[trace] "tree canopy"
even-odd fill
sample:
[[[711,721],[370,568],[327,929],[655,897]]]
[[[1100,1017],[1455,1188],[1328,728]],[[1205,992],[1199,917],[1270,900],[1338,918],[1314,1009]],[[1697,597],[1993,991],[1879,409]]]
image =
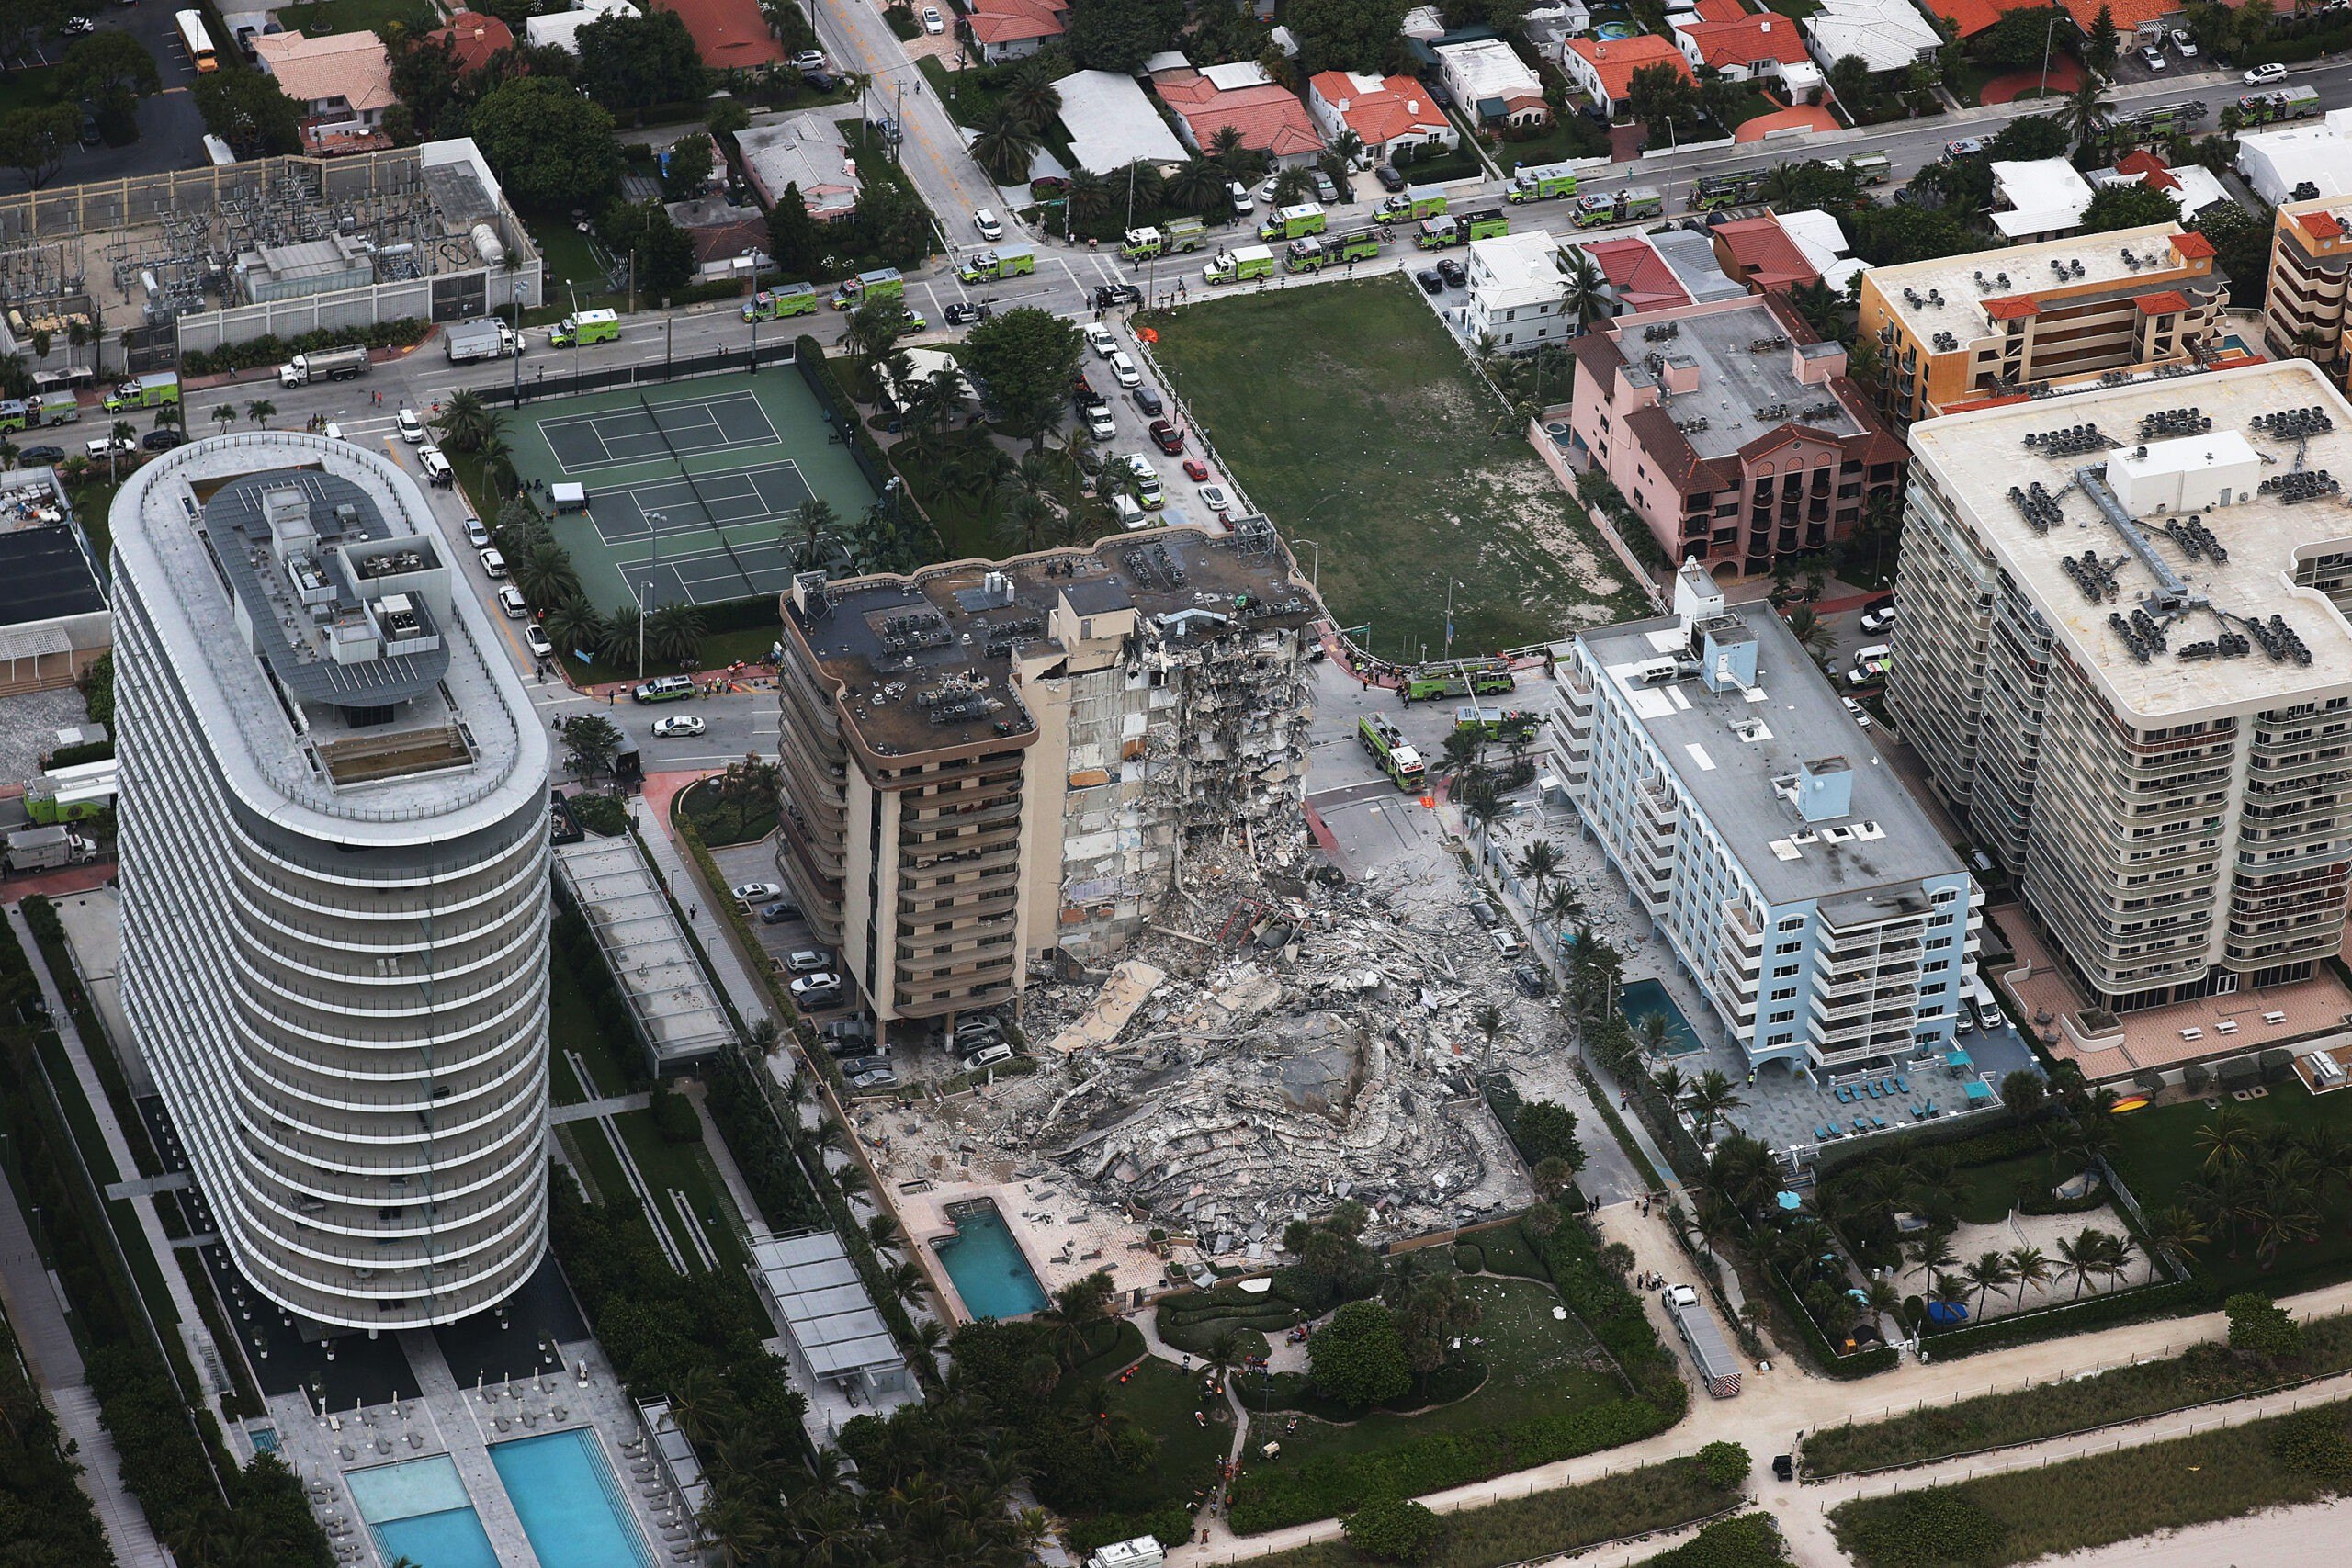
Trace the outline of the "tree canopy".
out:
[[[656,299],[692,281],[695,266],[693,241],[670,217],[659,200],[632,203],[616,199],[606,206],[596,223],[599,236],[616,256],[634,256],[637,292],[649,299]]]
[[[2168,195],[2137,181],[2109,186],[2095,192],[2084,212],[2079,230],[2086,234],[2174,221],[2178,210]]]
[[[965,367],[984,381],[1012,429],[1038,440],[1069,396],[1083,353],[1083,340],[1074,324],[1032,306],[1009,309],[976,327],[965,342]]]
[[[1559,1158],[1579,1170],[1587,1160],[1576,1134],[1577,1119],[1574,1113],[1552,1100],[1533,1100],[1520,1105],[1513,1121],[1513,1136],[1531,1167],[1550,1158]]]
[[[1372,73],[1381,70],[1396,39],[1409,0],[1290,0],[1283,19],[1299,43],[1302,70],[1312,73],[1334,69]]]
[[[127,115],[138,99],[162,91],[161,74],[153,55],[131,34],[114,28],[103,28],[77,39],[66,50],[57,69],[60,84],[68,95],[93,99],[101,114]]]
[[[1076,0],[1068,22],[1065,43],[1073,60],[1081,67],[1133,74],[1146,59],[1172,46],[1185,17],[1183,0]]]
[[[1361,1410],[1401,1396],[1411,1388],[1412,1373],[1403,1336],[1390,1309],[1376,1301],[1357,1301],[1341,1307],[1328,1325],[1316,1332],[1307,1343],[1311,1381],[1317,1391]]]
[[[1986,159],[2026,161],[2064,156],[2072,148],[2073,139],[2067,129],[2052,115],[2030,115],[2012,121],[1986,142]]]
[[[258,71],[224,69],[198,76],[193,96],[207,130],[226,141],[240,156],[283,155],[300,152],[301,107],[285,96],[274,78]]]
[[[66,149],[74,144],[78,131],[77,115],[71,105],[57,104],[17,109],[0,116],[0,164],[21,174],[31,188],[38,189],[60,171]]]
[[[484,94],[470,116],[471,135],[515,201],[523,207],[568,208],[598,203],[616,188],[622,163],[612,116],[592,100],[582,97],[568,81],[522,76]]]
[[[650,7],[642,17],[613,11],[586,25],[579,30],[581,84],[596,102],[616,112],[700,101],[708,92],[711,78],[681,17],[674,11]]]

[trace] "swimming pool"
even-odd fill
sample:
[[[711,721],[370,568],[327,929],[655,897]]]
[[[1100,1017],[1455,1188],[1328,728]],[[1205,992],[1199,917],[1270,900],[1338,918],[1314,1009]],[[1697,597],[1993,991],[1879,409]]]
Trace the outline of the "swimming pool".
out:
[[[1007,1319],[1039,1311],[1047,1306],[1047,1297],[992,1199],[984,1199],[949,1207],[947,1216],[956,1224],[956,1235],[934,1243],[933,1248],[972,1317]]]
[[[655,1568],[654,1555],[631,1513],[618,1480],[590,1428],[573,1429],[492,1445],[489,1453],[542,1568]]]
[[[1666,1020],[1668,1042],[1666,1053],[1669,1057],[1692,1054],[1702,1050],[1704,1046],[1669,995],[1657,980],[1645,979],[1626,984],[1620,992],[1626,1021],[1637,1031],[1644,1018],[1662,1013]]]
[[[360,1516],[375,1541],[380,1560],[390,1563],[404,1556],[420,1568],[500,1568],[499,1562],[450,1456],[444,1454],[349,1472],[345,1478]]]
[[[1611,22],[1599,25],[1593,30],[1596,37],[1605,40],[1617,40],[1634,36],[1639,29],[1630,23]]]

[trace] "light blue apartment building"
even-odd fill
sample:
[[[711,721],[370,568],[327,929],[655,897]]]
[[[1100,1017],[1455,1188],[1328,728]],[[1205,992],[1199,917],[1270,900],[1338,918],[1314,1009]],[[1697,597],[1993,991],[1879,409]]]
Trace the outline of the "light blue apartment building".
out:
[[[1559,703],[1547,721],[1563,785],[1585,824],[1755,1069],[1775,1062],[1818,1079],[1873,1071],[1951,1047],[1978,942],[1983,894],[1774,610],[1763,602],[1730,606],[1702,568],[1688,564],[1677,578],[1673,615],[1585,632],[1554,649]]]

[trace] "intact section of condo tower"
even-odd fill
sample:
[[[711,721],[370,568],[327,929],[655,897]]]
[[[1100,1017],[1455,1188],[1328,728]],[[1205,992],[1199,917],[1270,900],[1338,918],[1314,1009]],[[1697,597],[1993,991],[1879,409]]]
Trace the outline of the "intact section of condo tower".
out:
[[[196,441],[138,468],[113,503],[121,795],[122,994],[136,1043],[150,1063],[232,1259],[262,1294],[319,1324],[390,1330],[451,1321],[503,1300],[532,1273],[545,1249],[549,739],[413,480],[385,457],[345,441],[268,431]]]

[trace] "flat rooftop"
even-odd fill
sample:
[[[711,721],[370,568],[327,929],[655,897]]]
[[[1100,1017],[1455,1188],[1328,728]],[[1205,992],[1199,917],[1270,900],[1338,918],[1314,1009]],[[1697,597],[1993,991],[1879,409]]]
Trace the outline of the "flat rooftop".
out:
[[[1695,364],[1699,382],[1694,391],[1666,394],[1661,403],[1701,459],[1729,457],[1758,437],[1792,423],[1840,436],[1862,434],[1864,424],[1822,384],[1799,380],[1796,359],[1808,349],[1819,354],[1836,354],[1836,344],[1796,346],[1762,297],[1755,297],[1749,307],[1723,312],[1687,316],[1646,329],[1639,316],[1616,324],[1618,346],[1628,361],[1628,374],[1639,380],[1654,354],[1664,367],[1684,359]],[[1671,326],[1674,335],[1652,340],[1645,333]]]
[[[1949,331],[1964,344],[1990,334],[1994,330],[1985,302],[2035,295],[2058,288],[2086,294],[2105,284],[2121,291],[2139,284],[2152,293],[2173,286],[2183,264],[2170,245],[2180,226],[2169,222],[2091,235],[2080,235],[1871,269],[1873,284],[1890,306],[1921,339]],[[2055,264],[2066,264],[2067,275],[2062,281]]]
[[[2352,406],[2311,362],[2292,359],[1984,409],[1918,423],[1911,430],[1913,450],[2002,568],[2022,587],[2077,664],[2094,674],[2124,710],[2153,717],[2258,709],[2287,694],[2352,684],[2352,626],[2322,592],[2290,585],[2298,559],[2352,551],[2352,504],[2326,485],[2352,481]],[[2109,619],[2163,600],[2169,586],[2075,479],[2086,467],[2104,474],[2101,484],[2137,522],[2136,533],[2199,604],[2147,609],[2165,645],[2143,661]],[[2331,427],[2300,441],[2255,423],[2283,411],[2317,408]],[[2310,660],[2301,663],[2291,645],[2274,660],[2245,624],[2278,616]],[[2178,436],[2147,425],[2148,458],[2139,457],[2144,422],[2193,409],[2211,427]],[[2087,450],[2049,449],[2041,436],[2095,425],[2098,444]],[[2015,486],[2030,500],[2036,482],[2052,501],[2041,528],[2009,496]],[[2103,574],[2096,603],[2076,581],[2086,552]],[[2233,655],[2210,648],[2226,636],[2246,637],[2252,646]],[[2222,549],[2192,548],[2192,517]],[[2310,500],[2287,499],[2301,488],[2318,491]],[[2211,503],[2226,486],[2229,504]]]
[[[1774,610],[1760,602],[1726,607],[1758,639],[1757,686],[1713,692],[1695,675],[1661,684],[1646,684],[1636,674],[1644,665],[1684,654],[1686,635],[1677,616],[1657,617],[1579,634],[1578,639],[1628,702],[1679,782],[1770,903],[1836,902],[1962,871],[1961,862],[1900,782]],[[1840,758],[1851,770],[1851,810],[1844,817],[1808,824],[1774,784],[1801,774],[1808,763]]]
[[[725,1010],[665,891],[633,839],[593,837],[554,848],[555,866],[601,950],[659,1068],[707,1059],[736,1039]]]
[[[1321,611],[1262,518],[1238,520],[1232,534],[1185,527],[1157,527],[1106,537],[1089,549],[1050,551],[1001,563],[965,560],[927,570],[911,578],[875,577],[831,582],[813,614],[786,600],[786,613],[815,654],[821,670],[845,685],[855,728],[865,745],[880,755],[901,756],[1032,733],[1035,723],[1009,685],[1014,649],[1047,638],[1047,621],[1065,593],[1080,615],[1132,609],[1168,636],[1211,636],[1238,625],[1283,630],[1312,623]]]
[[[1646,235],[1651,244],[1694,301],[1703,303],[1736,298],[1748,292],[1745,284],[1725,275],[1714,252],[1712,238],[1705,233],[1679,228]]]
[[[51,469],[38,467],[0,476],[0,629],[106,612],[108,605]]]
[[[110,514],[118,577],[134,592],[232,788],[261,818],[345,841],[426,845],[504,820],[544,789],[550,744],[485,613],[462,578],[452,571],[426,500],[405,472],[366,447],[287,430],[201,438],[140,467],[119,491]]]

